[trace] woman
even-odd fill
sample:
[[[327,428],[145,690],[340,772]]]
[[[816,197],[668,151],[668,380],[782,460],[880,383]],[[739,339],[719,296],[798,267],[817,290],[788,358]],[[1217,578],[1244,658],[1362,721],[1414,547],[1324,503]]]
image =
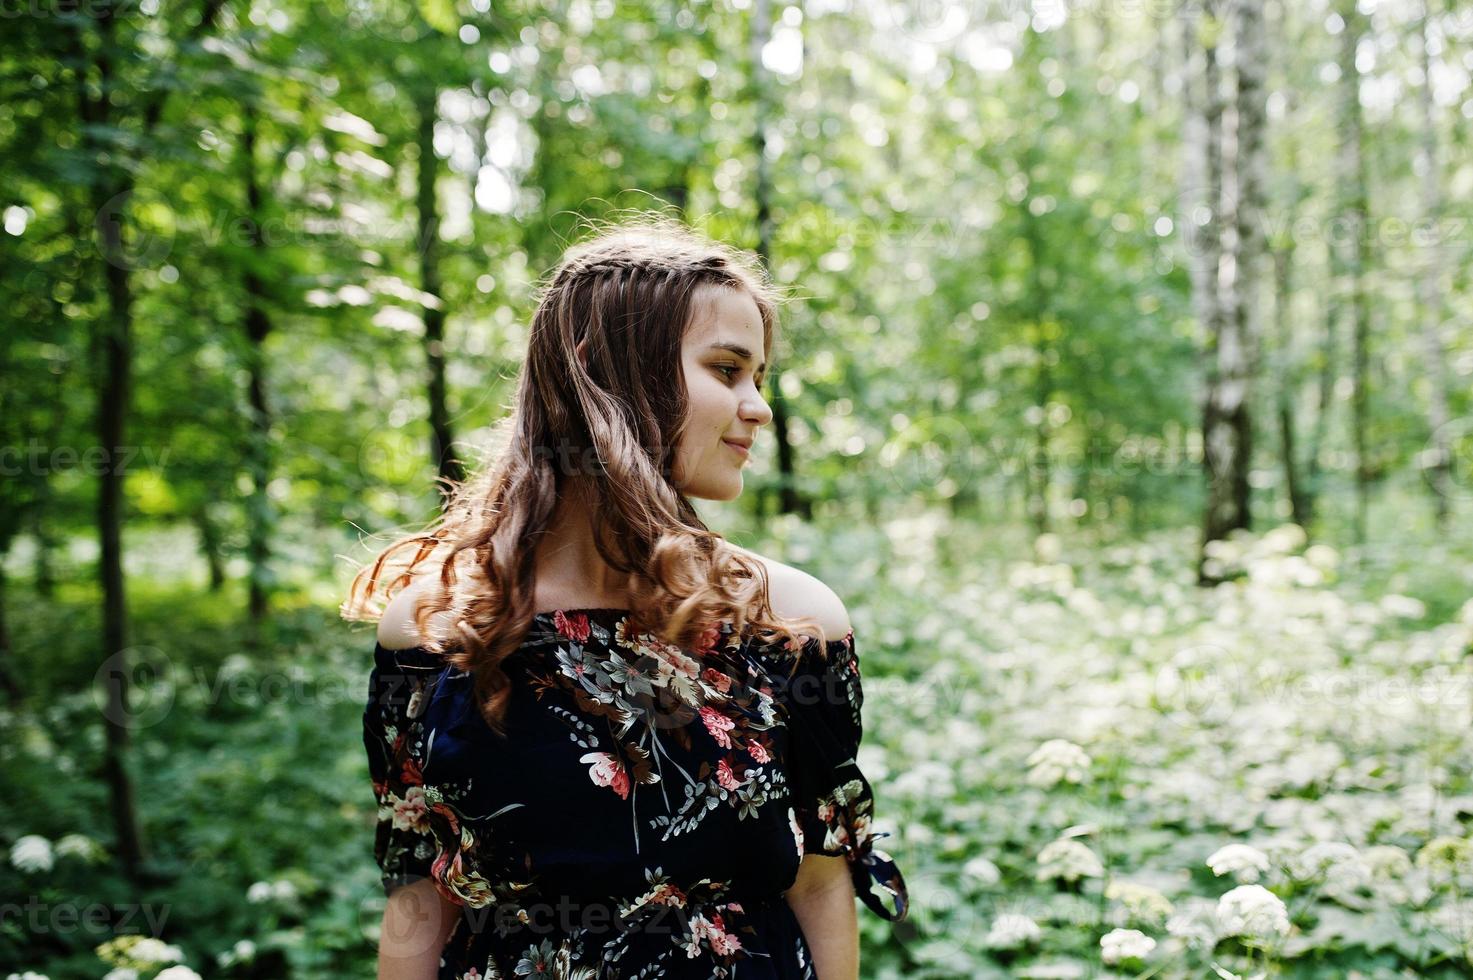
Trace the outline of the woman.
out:
[[[658,219],[614,228],[568,251],[541,291],[505,445],[479,477],[457,488],[441,518],[424,533],[395,542],[356,578],[343,615],[373,619],[379,588],[394,593],[380,618],[363,733],[379,811],[375,850],[388,900],[380,938],[379,978],[622,977],[855,978],[859,970],[855,895],[887,920],[906,914],[905,882],[888,855],[872,846],[873,791],[854,761],[861,734],[859,669],[844,603],[811,575],[732,545],[705,527],[689,499],[734,500],[756,435],[773,417],[761,391],[776,326],[776,294],[752,257]]]

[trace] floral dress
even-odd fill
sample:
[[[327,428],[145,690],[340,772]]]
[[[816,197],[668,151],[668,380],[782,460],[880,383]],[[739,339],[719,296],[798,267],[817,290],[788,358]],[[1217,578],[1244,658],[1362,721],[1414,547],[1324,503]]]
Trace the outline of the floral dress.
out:
[[[521,977],[626,980],[633,978],[815,978],[809,946],[782,893],[792,885],[804,853],[843,857],[860,900],[886,920],[906,916],[906,884],[889,855],[873,846],[873,791],[854,760],[861,736],[861,684],[852,633],[824,644],[808,636],[800,649],[739,635],[726,622],[705,632],[696,649],[682,650],[636,628],[627,609],[584,609],[537,613],[521,647],[503,664],[512,682],[504,739],[488,729],[476,710],[471,676],[421,648],[391,650],[377,644],[362,725],[378,810],[374,850],[385,892],[424,878],[463,912],[441,953],[439,979],[470,980]]]

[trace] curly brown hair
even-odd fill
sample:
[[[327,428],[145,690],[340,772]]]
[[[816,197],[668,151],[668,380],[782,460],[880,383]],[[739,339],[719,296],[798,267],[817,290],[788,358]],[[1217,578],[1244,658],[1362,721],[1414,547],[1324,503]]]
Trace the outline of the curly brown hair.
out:
[[[781,619],[771,609],[767,570],[707,527],[671,477],[674,450],[685,424],[687,396],[679,352],[700,289],[744,290],[756,303],[763,324],[765,357],[772,352],[781,297],[755,256],[702,235],[665,216],[643,216],[596,228],[593,237],[570,247],[539,287],[526,357],[518,376],[514,413],[497,427],[497,436],[477,472],[449,488],[445,509],[424,530],[397,539],[357,573],[340,611],[345,620],[377,620],[384,613],[375,596],[387,599],[415,580],[417,566],[437,570],[415,602],[414,620],[425,650],[445,655],[451,666],[472,672],[481,713],[490,729],[502,735],[510,681],[501,665],[521,644],[538,610],[533,608],[535,542],[547,529],[569,475],[558,461],[596,461],[577,471],[587,489],[596,547],[610,567],[631,577],[631,619],[660,639],[688,651],[718,622],[797,651],[804,641],[797,628],[824,636],[812,619]],[[428,620],[449,610],[453,636],[432,636]],[[576,354],[586,340],[586,365]]]

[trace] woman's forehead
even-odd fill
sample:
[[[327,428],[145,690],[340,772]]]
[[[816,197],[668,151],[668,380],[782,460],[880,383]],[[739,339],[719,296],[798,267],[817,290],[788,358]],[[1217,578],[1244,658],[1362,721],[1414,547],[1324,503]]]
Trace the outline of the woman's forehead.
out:
[[[686,335],[686,345],[704,347],[720,343],[739,345],[757,353],[764,348],[765,332],[761,315],[756,302],[748,291],[723,287],[711,287],[699,291],[693,298],[691,323]]]

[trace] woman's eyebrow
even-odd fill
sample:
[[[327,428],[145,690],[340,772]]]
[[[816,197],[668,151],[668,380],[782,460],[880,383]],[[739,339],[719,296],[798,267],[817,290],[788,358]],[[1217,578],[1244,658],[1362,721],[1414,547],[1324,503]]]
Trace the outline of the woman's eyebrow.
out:
[[[753,353],[745,347],[739,344],[732,342],[716,342],[709,346],[708,350],[722,350],[731,352],[742,358],[751,361],[754,357]],[[765,362],[758,366],[756,373],[762,373],[766,366]]]

